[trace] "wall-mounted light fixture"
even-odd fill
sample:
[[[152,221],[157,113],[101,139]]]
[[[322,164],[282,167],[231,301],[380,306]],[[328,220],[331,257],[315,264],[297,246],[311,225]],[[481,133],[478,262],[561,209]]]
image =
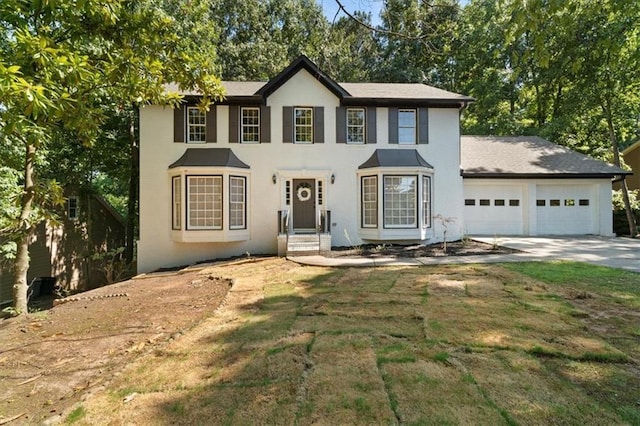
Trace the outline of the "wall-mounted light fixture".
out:
[[[272,176],[272,183],[275,184],[276,184],[277,180],[277,177],[275,173]]]
[[[331,182],[331,184],[333,184],[335,183],[335,175],[333,172],[330,178]]]

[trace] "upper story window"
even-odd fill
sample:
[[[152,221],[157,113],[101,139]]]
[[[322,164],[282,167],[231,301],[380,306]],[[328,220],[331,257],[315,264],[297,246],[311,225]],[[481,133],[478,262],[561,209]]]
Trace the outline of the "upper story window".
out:
[[[187,107],[187,143],[206,143],[206,113],[197,107]]]
[[[207,112],[193,105],[188,106],[180,106],[175,108],[173,117],[174,131],[173,142],[178,143],[215,143],[217,138],[216,131],[216,111],[217,109],[215,105],[211,105]]]
[[[294,127],[294,143],[313,143],[313,108],[308,108],[296,107],[294,110],[294,116],[295,120]]]
[[[416,126],[417,122],[416,117],[416,110],[412,109],[400,109],[398,112],[398,144],[416,144]]]
[[[347,143],[355,143],[360,144],[365,142],[365,108],[347,108],[347,124],[346,128],[347,138]]]
[[[74,196],[70,196],[67,200],[67,217],[72,220],[77,220],[79,216],[79,206],[78,197]]]
[[[256,107],[243,107],[241,110],[241,143],[260,143],[260,108]]]
[[[424,107],[416,108],[402,108],[390,107],[388,119],[389,127],[389,144],[400,144],[405,145],[424,144],[428,144],[429,135],[428,108]]]
[[[283,106],[282,123],[283,128],[282,139],[282,143],[316,144],[324,142],[324,107],[303,107]]]

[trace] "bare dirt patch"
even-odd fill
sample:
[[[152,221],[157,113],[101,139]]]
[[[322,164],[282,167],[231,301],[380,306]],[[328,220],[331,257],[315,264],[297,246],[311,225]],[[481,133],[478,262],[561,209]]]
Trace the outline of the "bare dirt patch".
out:
[[[193,271],[183,272],[151,274],[142,279],[131,280],[76,295],[73,300],[50,309],[19,318],[5,319],[0,324],[0,422],[16,418],[11,424],[38,424],[46,420],[57,420],[71,406],[93,392],[102,388],[128,364],[143,354],[160,347],[211,315],[224,299],[232,281]]]

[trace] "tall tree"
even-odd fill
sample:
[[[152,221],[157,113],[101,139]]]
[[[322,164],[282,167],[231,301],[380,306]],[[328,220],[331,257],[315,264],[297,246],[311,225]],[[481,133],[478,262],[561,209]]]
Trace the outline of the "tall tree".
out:
[[[221,30],[216,44],[222,70],[222,79],[266,81],[278,73],[300,54],[304,54],[315,60],[319,57],[320,50],[325,42],[328,29],[328,23],[320,7],[315,0],[211,0],[211,21],[219,23]]]
[[[2,134],[7,143],[23,149],[22,192],[9,232],[16,245],[14,276],[14,306],[17,312],[27,312],[27,273],[29,265],[28,248],[29,238],[35,226],[42,218],[39,207],[45,206],[44,196],[51,193],[43,190],[47,185],[38,185],[39,169],[48,145],[59,131],[72,132],[82,144],[90,145],[94,142],[107,115],[103,108],[104,104],[141,105],[147,102],[174,103],[179,102],[179,94],[164,92],[164,82],[174,81],[187,90],[197,86],[204,94],[202,107],[206,108],[213,97],[221,96],[222,91],[219,81],[215,76],[215,52],[212,45],[196,45],[175,30],[176,16],[183,22],[203,22],[197,17],[188,21],[189,13],[203,13],[203,2],[191,1],[186,8],[177,0],[154,1],[150,0],[79,0],[75,1],[5,0],[0,5],[0,81]]]

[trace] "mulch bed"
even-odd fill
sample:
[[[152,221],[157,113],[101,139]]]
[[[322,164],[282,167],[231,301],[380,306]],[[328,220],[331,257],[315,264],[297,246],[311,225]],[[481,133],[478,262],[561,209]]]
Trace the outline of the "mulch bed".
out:
[[[363,257],[403,257],[407,258],[428,257],[462,256],[516,253],[520,251],[493,244],[488,244],[473,240],[458,240],[460,241],[447,242],[445,252],[443,243],[406,245],[390,244],[368,244],[356,247],[332,247],[332,251],[324,255],[332,258],[360,256]]]

